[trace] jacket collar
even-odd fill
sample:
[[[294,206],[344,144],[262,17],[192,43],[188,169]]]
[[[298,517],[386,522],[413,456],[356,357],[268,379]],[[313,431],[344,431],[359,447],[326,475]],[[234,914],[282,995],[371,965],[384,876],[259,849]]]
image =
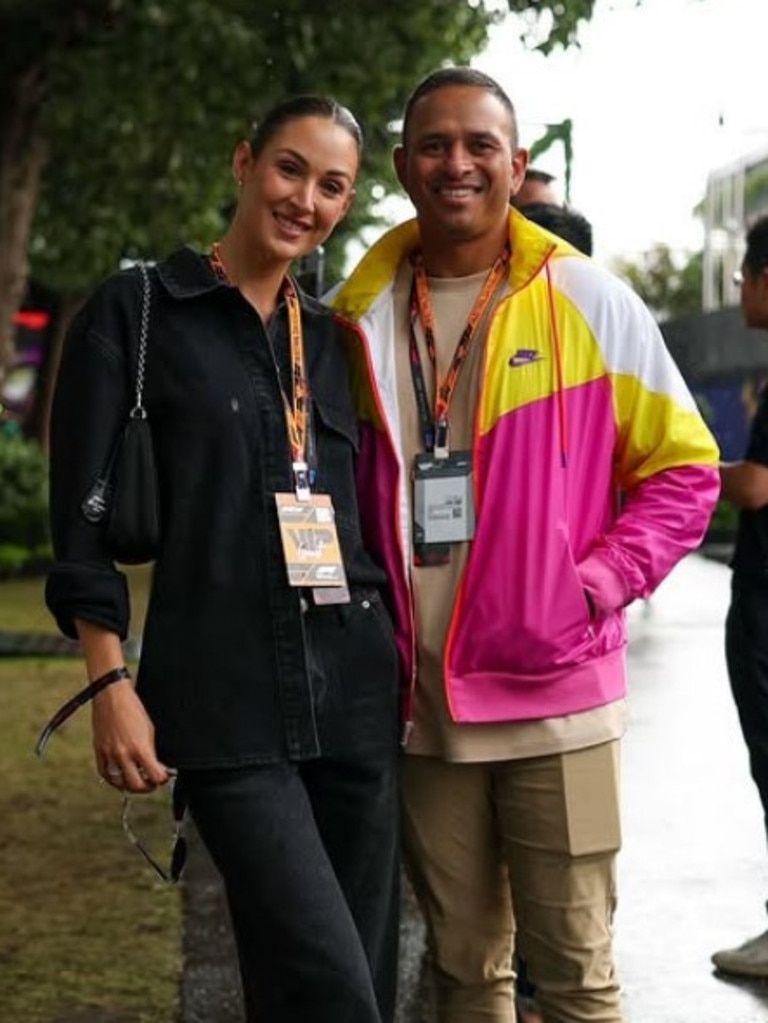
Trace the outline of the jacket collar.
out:
[[[220,288],[229,287],[213,270],[207,257],[194,250],[191,246],[185,245],[157,264],[156,270],[160,281],[173,298],[181,300],[198,297]],[[299,287],[298,292],[303,315],[327,315],[327,308],[307,294]]]
[[[393,281],[400,264],[419,243],[418,220],[412,219],[388,231],[371,247],[334,298],[332,305],[350,320],[357,321],[367,312],[377,298]],[[571,248],[521,215],[518,211],[509,207],[509,235],[512,252],[509,274],[510,285],[513,292],[523,287],[538,274],[551,256],[572,253]]]
[[[177,299],[183,299],[196,297],[226,285],[213,270],[207,258],[188,246],[183,246],[157,265],[157,272],[161,282],[171,296]]]

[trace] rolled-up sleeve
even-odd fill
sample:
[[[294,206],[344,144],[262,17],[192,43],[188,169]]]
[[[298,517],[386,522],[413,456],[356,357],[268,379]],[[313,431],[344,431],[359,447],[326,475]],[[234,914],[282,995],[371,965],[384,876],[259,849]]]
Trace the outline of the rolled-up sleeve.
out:
[[[102,626],[124,639],[128,632],[130,609],[126,576],[116,568],[108,553],[103,527],[88,522],[80,509],[90,487],[104,472],[128,411],[129,394],[122,335],[127,329],[121,303],[111,298],[108,284],[87,304],[73,322],[65,341],[53,401],[50,436],[50,522],[55,561],[48,575],[45,594],[47,605],[63,634],[76,639],[75,619],[79,618]]]

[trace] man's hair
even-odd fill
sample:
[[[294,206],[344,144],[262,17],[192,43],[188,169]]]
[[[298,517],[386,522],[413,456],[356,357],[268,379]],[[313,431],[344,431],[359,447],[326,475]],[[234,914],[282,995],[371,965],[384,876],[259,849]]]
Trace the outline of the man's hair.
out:
[[[577,211],[570,208],[548,203],[531,203],[518,209],[527,218],[540,226],[562,238],[586,255],[591,256],[593,249],[592,227],[587,218]]]
[[[768,266],[768,215],[764,215],[759,218],[749,227],[746,237],[746,250],[743,263],[750,273],[756,274]]]
[[[555,180],[555,175],[549,173],[549,172],[532,167],[526,167],[525,176],[525,180],[539,182],[543,184],[549,184]]]
[[[261,119],[253,124],[250,145],[252,155],[255,159],[274,135],[285,125],[294,120],[306,117],[316,117],[329,119],[346,130],[356,142],[358,153],[362,153],[363,137],[360,126],[350,111],[330,97],[311,95],[298,95],[282,100],[268,110]]]
[[[510,121],[512,147],[517,149],[518,141],[517,120],[514,105],[504,89],[490,76],[480,71],[467,66],[453,66],[436,70],[425,77],[412,92],[405,105],[402,127],[402,141],[406,143],[408,129],[414,106],[423,96],[442,88],[452,86],[466,86],[480,88],[491,94],[506,108]]]

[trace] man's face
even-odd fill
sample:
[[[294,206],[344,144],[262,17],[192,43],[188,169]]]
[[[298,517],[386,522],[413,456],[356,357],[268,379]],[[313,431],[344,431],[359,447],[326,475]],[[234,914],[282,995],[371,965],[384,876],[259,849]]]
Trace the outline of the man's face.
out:
[[[497,234],[507,220],[510,195],[518,189],[524,177],[528,154],[523,150],[513,149],[511,116],[502,102],[485,89],[475,86],[450,85],[426,94],[413,107],[404,146],[395,149],[394,158],[399,180],[415,206],[423,233],[451,242],[470,241]]]
[[[749,327],[758,328],[768,328],[768,266],[753,271],[745,261],[741,269],[742,278],[740,298],[741,307],[745,322]]]

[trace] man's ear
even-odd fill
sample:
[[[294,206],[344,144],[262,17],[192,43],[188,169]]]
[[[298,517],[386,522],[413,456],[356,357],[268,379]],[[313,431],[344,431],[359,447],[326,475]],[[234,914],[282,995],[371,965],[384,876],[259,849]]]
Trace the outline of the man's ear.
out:
[[[401,145],[396,145],[393,151],[393,162],[397,177],[400,184],[406,193],[408,192],[406,166],[407,165],[405,148]]]
[[[520,189],[525,179],[525,175],[529,160],[529,153],[527,149],[519,148],[512,152],[511,167],[511,176],[510,199],[514,197]]]

